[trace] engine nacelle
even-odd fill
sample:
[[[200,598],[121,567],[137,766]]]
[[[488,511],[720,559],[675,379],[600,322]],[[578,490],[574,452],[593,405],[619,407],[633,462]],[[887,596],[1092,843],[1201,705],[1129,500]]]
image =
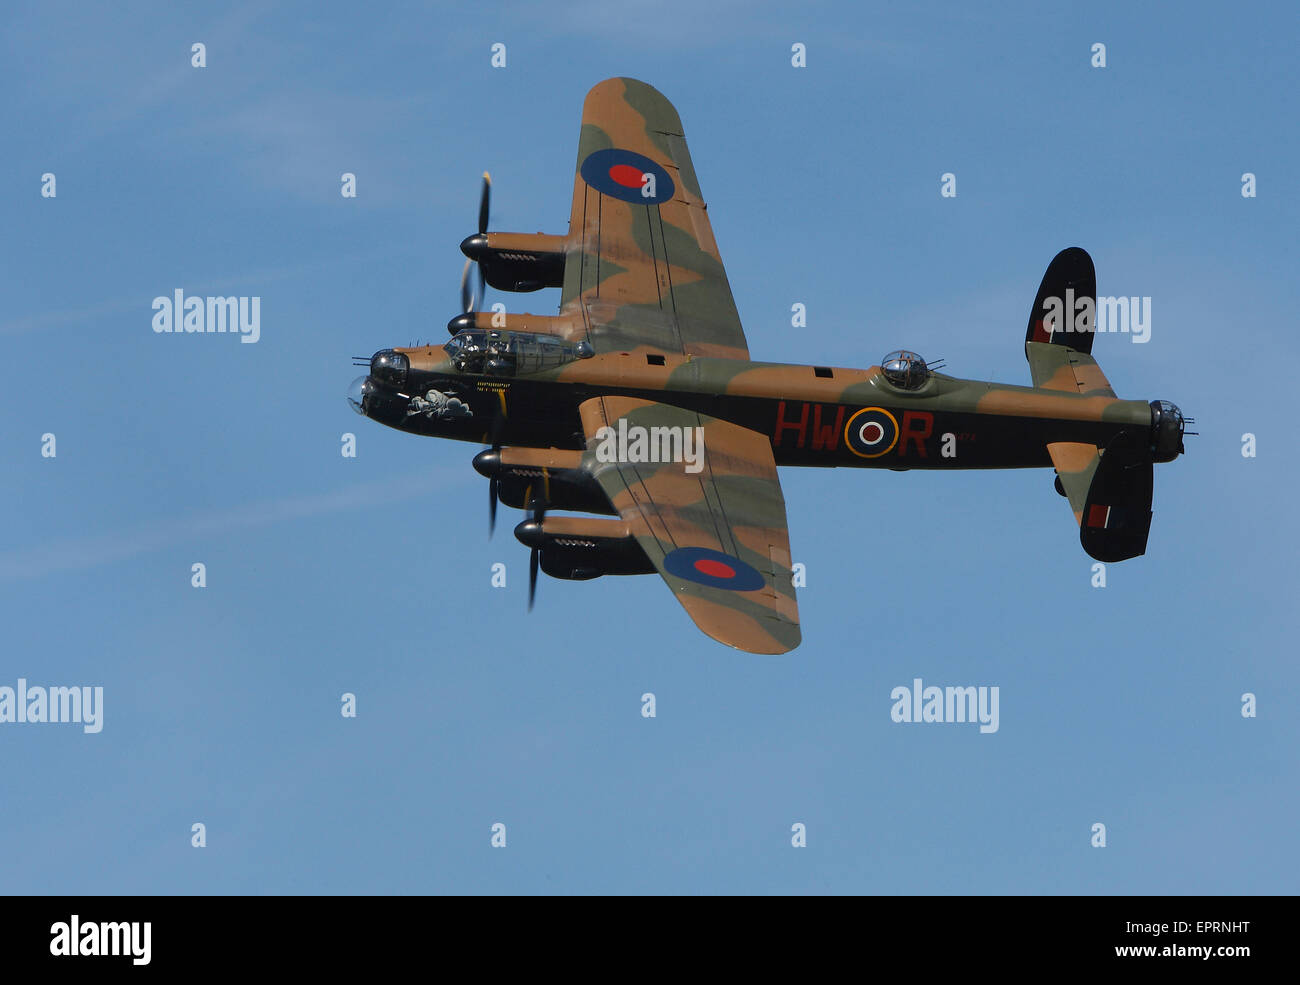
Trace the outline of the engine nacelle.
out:
[[[497,480],[499,500],[508,506],[521,509],[539,507],[611,515],[616,513],[604,492],[589,472],[581,467],[582,452],[574,450],[552,449],[505,448],[480,452],[473,460],[474,467],[480,474]]]
[[[543,234],[493,233],[480,233],[466,238],[461,245],[462,252],[481,266],[486,282],[498,290],[524,292],[563,286],[565,261],[568,242],[567,237]]]
[[[515,536],[526,546],[538,550],[540,570],[553,577],[568,580],[587,580],[604,575],[651,574],[656,570],[623,520],[580,517],[546,517],[540,520],[526,520],[515,527]]]

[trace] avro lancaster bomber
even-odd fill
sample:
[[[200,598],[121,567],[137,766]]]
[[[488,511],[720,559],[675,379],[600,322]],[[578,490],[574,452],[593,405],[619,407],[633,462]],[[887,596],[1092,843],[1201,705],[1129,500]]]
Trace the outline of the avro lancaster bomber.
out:
[[[528,511],[515,536],[530,549],[530,607],[539,571],[561,579],[659,573],[702,632],[721,642],[754,653],[786,653],[801,641],[786,514],[777,466],[954,469],[1054,467],[1056,491],[1069,500],[1086,553],[1108,563],[1144,554],[1151,520],[1153,465],[1182,454],[1185,419],[1171,402],[1119,400],[1092,356],[1097,289],[1093,262],[1082,248],[1064,249],[1048,266],[1029,316],[1025,345],[1032,387],[954,379],[912,352],[896,351],[868,369],[752,361],[677,112],[657,90],[637,80],[616,77],[595,86],[585,98],[568,234],[559,235],[488,232],[490,184],[485,176],[477,234],[464,239],[463,314],[451,320],[449,343],[375,352],[348,397],[358,413],[405,432],[487,444],[472,463],[489,481],[491,518],[499,502]],[[560,312],[551,316],[474,311],[485,284],[506,292],[561,287]]]

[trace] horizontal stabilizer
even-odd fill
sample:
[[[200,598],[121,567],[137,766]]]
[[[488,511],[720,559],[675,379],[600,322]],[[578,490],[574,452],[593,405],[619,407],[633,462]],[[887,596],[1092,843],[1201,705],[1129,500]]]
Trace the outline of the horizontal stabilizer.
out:
[[[1065,346],[1031,341],[1026,343],[1026,354],[1030,365],[1032,382],[1035,387],[1089,396],[1114,398],[1116,394],[1094,358],[1089,354]]]
[[[1060,490],[1067,497],[1077,522],[1081,523],[1089,491],[1101,457],[1097,446],[1085,443],[1055,442],[1046,446],[1056,470]]]

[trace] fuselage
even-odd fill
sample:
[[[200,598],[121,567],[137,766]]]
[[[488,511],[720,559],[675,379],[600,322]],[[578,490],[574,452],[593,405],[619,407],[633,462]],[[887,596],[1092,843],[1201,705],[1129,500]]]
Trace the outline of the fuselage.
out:
[[[506,446],[582,449],[585,441],[577,408],[594,395],[623,395],[677,406],[734,423],[770,437],[777,465],[794,466],[955,469],[1051,467],[1046,445],[1053,442],[1080,442],[1105,447],[1119,431],[1152,428],[1152,412],[1149,403],[998,383],[964,380],[933,372],[914,390],[893,385],[878,365],[862,369],[681,356],[641,350],[597,354],[527,371],[476,372],[457,367],[445,348],[430,347],[390,350],[402,372],[385,365],[358,383],[367,393],[352,402],[366,416],[409,433]]]

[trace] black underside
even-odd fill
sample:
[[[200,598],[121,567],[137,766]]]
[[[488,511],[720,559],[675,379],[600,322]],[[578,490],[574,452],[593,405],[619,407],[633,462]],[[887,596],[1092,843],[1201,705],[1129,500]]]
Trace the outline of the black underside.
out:
[[[854,453],[845,440],[845,424],[859,407],[853,405],[817,404],[806,414],[803,403],[772,399],[658,390],[591,390],[578,384],[528,381],[516,378],[498,383],[487,378],[420,374],[401,389],[404,394],[441,393],[450,399],[451,409],[408,414],[406,396],[377,401],[369,410],[373,418],[407,432],[484,444],[582,449],[586,446],[577,407],[591,397],[613,393],[680,406],[775,437],[774,450],[777,465],[919,469],[1051,467],[1046,447],[1049,442],[1070,441],[1107,445],[1122,429],[1118,424],[970,413],[895,411],[899,433],[890,450],[873,458]]]

